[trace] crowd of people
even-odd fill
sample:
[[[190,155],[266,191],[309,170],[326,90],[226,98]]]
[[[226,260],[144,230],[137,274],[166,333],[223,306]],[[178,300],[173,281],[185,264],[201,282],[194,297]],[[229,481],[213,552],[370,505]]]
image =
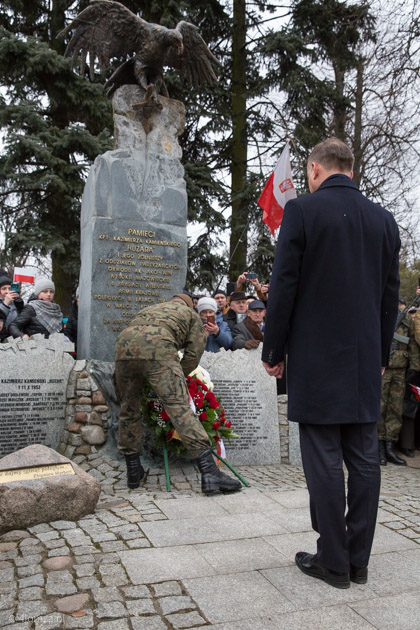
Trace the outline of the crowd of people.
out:
[[[54,302],[55,292],[55,284],[50,278],[39,278],[35,283],[31,294],[25,304],[17,289],[17,287],[7,275],[7,271],[2,269],[0,273],[0,343],[10,337],[27,339],[36,334],[41,334],[46,338],[55,333],[63,333],[69,341],[76,342],[77,334],[77,312],[72,311],[69,318],[64,318],[60,306]]]
[[[183,291],[192,298],[194,308],[202,319],[207,340],[205,351],[218,352],[222,347],[226,350],[235,350],[243,348],[249,350],[258,347],[263,340],[265,315],[267,306],[269,285],[260,283],[255,273],[243,272],[238,278],[234,289],[229,295],[223,290],[218,288],[211,296],[202,296]],[[248,283],[255,294],[245,291]]]

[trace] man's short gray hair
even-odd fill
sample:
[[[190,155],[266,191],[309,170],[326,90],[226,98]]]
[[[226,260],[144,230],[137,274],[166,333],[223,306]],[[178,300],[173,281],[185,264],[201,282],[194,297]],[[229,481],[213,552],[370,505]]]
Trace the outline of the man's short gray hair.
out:
[[[328,170],[336,169],[340,172],[349,172],[353,170],[354,156],[349,146],[337,138],[332,137],[316,145],[310,154],[308,160],[308,166],[312,162],[316,162],[320,164]]]

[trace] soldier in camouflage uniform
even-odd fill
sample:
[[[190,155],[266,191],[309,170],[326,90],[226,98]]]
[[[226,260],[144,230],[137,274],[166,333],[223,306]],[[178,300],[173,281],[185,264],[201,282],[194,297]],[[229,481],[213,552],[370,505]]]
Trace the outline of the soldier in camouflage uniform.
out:
[[[211,445],[207,433],[189,406],[189,396],[185,377],[197,367],[206,343],[206,337],[201,319],[193,309],[191,297],[179,293],[169,302],[158,304],[142,309],[117,338],[115,356],[115,382],[121,405],[119,420],[119,451],[125,455],[127,464],[128,487],[137,488],[144,474],[139,455],[141,448],[141,400],[145,383],[149,382],[162,404],[183,443],[197,462],[202,475],[202,491],[208,494],[218,491],[240,490],[241,484],[219,471],[209,450]],[[184,348],[183,359],[179,359],[178,352]]]
[[[394,447],[398,440],[402,425],[403,404],[406,380],[406,370],[420,371],[420,349],[415,340],[413,323],[411,318],[407,313],[394,334],[389,363],[382,378],[381,411],[381,420],[378,424],[379,449],[380,463],[385,466],[388,460],[397,465],[406,465],[406,461],[395,454]],[[404,310],[406,301],[400,298],[399,309]]]

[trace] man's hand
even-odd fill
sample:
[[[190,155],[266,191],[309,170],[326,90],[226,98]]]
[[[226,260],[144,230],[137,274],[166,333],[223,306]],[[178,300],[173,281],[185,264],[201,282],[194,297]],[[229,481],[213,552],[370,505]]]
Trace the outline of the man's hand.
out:
[[[208,322],[204,324],[205,332],[206,330],[207,335],[212,334],[217,335],[219,332],[219,328],[217,324],[215,323]]]
[[[254,278],[256,279],[249,279],[249,282],[255,287],[256,291],[257,291],[261,290],[261,286],[259,281],[258,278]]]
[[[381,367],[381,376],[383,376],[385,372],[386,368],[385,367]]]
[[[245,342],[244,348],[247,349],[253,349],[258,347],[260,343],[260,341],[255,339],[250,339]]]
[[[284,370],[284,361],[281,362],[273,366],[265,362],[261,362],[269,375],[275,377],[280,380],[283,376]]]
[[[244,272],[238,276],[236,284],[240,286],[246,285],[247,279],[244,274],[248,272]],[[238,287],[237,290],[239,290]]]
[[[269,286],[268,284],[264,284],[262,285],[261,286],[261,292],[264,296],[264,294],[268,294],[269,290]]]

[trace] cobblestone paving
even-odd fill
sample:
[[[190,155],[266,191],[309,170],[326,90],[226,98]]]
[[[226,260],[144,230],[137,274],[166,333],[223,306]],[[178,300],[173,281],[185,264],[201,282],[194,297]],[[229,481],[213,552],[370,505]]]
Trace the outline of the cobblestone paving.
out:
[[[169,520],[162,506],[167,499],[179,500],[183,506],[188,499],[201,497],[198,472],[192,464],[178,462],[171,466],[172,491],[166,492],[164,470],[150,462],[144,486],[136,492],[126,489],[125,463],[96,454],[76,458],[76,463],[101,481],[102,493],[95,513],[76,522],[59,521],[37,525],[25,531],[10,532],[0,537],[0,627],[5,630],[40,630],[97,628],[101,630],[160,630],[211,626],[211,622],[187,590],[182,579],[157,580],[144,584],[135,584],[121,559],[121,552],[153,548],[153,544],[146,534],[146,524]],[[408,467],[403,469],[390,465],[384,469],[381,498],[381,525],[420,545],[420,470]],[[300,496],[306,487],[302,469],[286,465],[263,467],[241,467],[239,471],[251,485],[251,499],[257,495],[267,497],[294,491]]]

